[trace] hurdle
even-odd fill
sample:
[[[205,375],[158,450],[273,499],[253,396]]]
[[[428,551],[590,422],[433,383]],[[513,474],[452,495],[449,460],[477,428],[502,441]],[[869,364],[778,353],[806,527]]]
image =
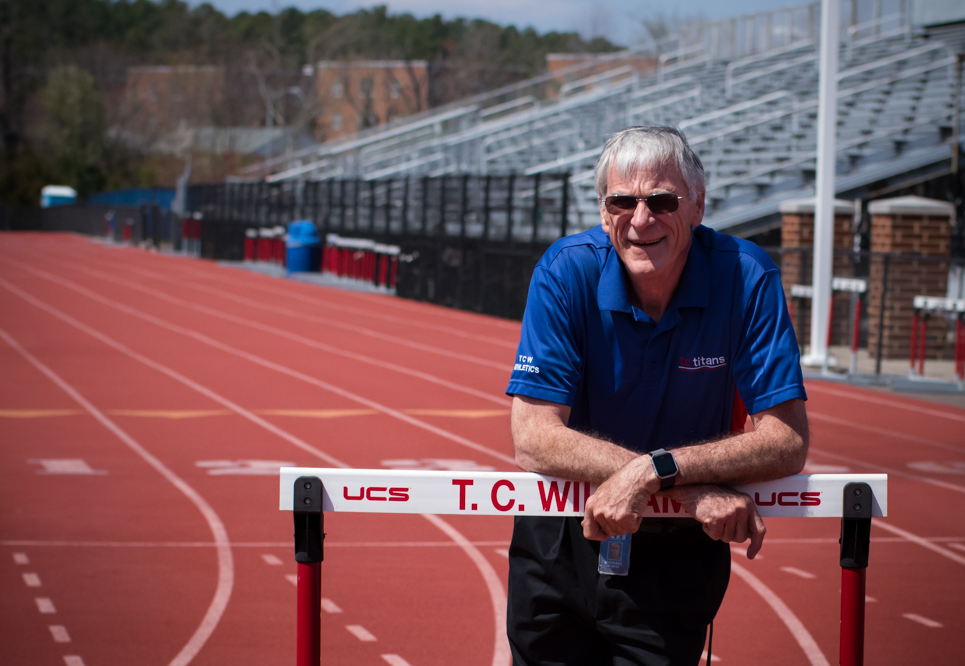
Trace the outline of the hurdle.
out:
[[[333,233],[326,236],[322,257],[322,273],[335,273],[339,278],[348,278],[360,281],[372,282],[376,287],[384,287],[391,290],[395,287],[401,250],[400,246],[377,243],[369,239],[343,237]]]
[[[853,322],[851,336],[851,352],[849,368],[849,375],[857,374],[857,357],[860,335],[861,309],[861,295],[867,292],[867,281],[859,278],[832,277],[832,293],[829,306],[828,322],[826,336],[826,347],[830,347],[835,300],[834,291],[849,292],[851,301],[851,309],[853,313]],[[791,298],[809,299],[813,297],[813,287],[809,285],[791,285]],[[793,317],[793,300],[792,302],[792,319]]]
[[[284,467],[280,469],[279,509],[293,512],[297,594],[296,666],[319,666],[321,657],[320,616],[325,512],[509,516],[582,517],[587,500],[597,488],[589,484],[524,472],[480,472],[344,469]],[[842,570],[841,587],[840,666],[862,666],[864,657],[865,595],[872,518],[887,516],[887,474],[815,474],[788,476],[774,481],[736,486],[754,500],[761,517],[833,517],[841,519],[840,564]],[[649,518],[686,517],[681,504],[659,494],[652,496],[643,516]]]
[[[909,379],[921,379],[924,375],[924,370],[928,323],[931,315],[953,315],[955,320],[954,371],[959,390],[965,390],[965,299],[954,299],[919,295],[914,297],[909,364]]]

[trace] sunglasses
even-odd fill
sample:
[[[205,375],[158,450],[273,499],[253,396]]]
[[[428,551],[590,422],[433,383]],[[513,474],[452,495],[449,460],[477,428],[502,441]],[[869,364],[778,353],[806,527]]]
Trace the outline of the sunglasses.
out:
[[[639,202],[644,202],[648,209],[654,214],[672,213],[678,210],[680,197],[671,193],[655,193],[645,197],[635,197],[631,195],[610,195],[604,198],[604,204],[607,212],[612,215],[618,215],[634,211]]]

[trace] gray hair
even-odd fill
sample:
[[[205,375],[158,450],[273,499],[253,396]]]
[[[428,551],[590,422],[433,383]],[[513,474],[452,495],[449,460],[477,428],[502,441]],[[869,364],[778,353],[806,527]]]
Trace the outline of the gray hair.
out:
[[[688,198],[695,203],[699,195],[705,191],[704,166],[681,132],[674,127],[656,126],[638,126],[627,128],[616,133],[607,142],[595,168],[595,185],[598,198],[602,200],[606,196],[608,171],[613,165],[622,178],[629,178],[642,169],[653,169],[671,166],[676,167],[688,188]]]

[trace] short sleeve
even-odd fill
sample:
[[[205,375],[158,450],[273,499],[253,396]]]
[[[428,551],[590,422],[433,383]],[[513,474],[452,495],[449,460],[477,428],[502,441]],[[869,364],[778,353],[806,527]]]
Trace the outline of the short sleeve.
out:
[[[734,364],[734,377],[741,397],[745,403],[749,413],[755,414],[789,400],[797,398],[807,400],[800,363],[800,353],[792,322],[788,312],[778,271],[774,269],[765,271],[746,302],[741,340]]]
[[[523,319],[520,341],[511,378],[506,393],[510,395],[519,395],[571,406],[582,374],[583,355],[580,341],[583,327],[574,320],[574,307],[561,281],[543,266],[537,266],[532,278]]]

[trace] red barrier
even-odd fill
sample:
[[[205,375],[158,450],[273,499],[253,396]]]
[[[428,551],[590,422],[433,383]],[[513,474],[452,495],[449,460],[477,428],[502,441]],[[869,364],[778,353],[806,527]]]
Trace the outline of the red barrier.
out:
[[[956,321],[956,342],[955,365],[956,375],[960,381],[965,381],[965,315],[959,315]]]
[[[929,313],[925,312],[921,319],[921,332],[919,340],[918,376],[923,376],[923,371],[924,367],[928,325]]]
[[[296,635],[297,647],[296,662],[297,666],[319,666],[320,660],[320,636],[321,562],[313,562],[307,563],[297,562],[297,624]]]
[[[398,258],[393,256],[391,260],[391,279],[389,285],[389,289],[394,289],[396,285],[397,274]]]
[[[841,591],[841,616],[839,662],[841,666],[859,666],[863,665],[864,647],[865,612],[866,588],[866,568],[842,568]]]
[[[861,308],[861,302],[860,298],[855,298],[854,323],[852,334],[852,353],[857,353],[859,344],[860,332]]]
[[[916,361],[917,345],[917,340],[919,325],[919,311],[915,310],[912,320],[912,325],[910,347],[909,373],[912,374],[914,371]]]

